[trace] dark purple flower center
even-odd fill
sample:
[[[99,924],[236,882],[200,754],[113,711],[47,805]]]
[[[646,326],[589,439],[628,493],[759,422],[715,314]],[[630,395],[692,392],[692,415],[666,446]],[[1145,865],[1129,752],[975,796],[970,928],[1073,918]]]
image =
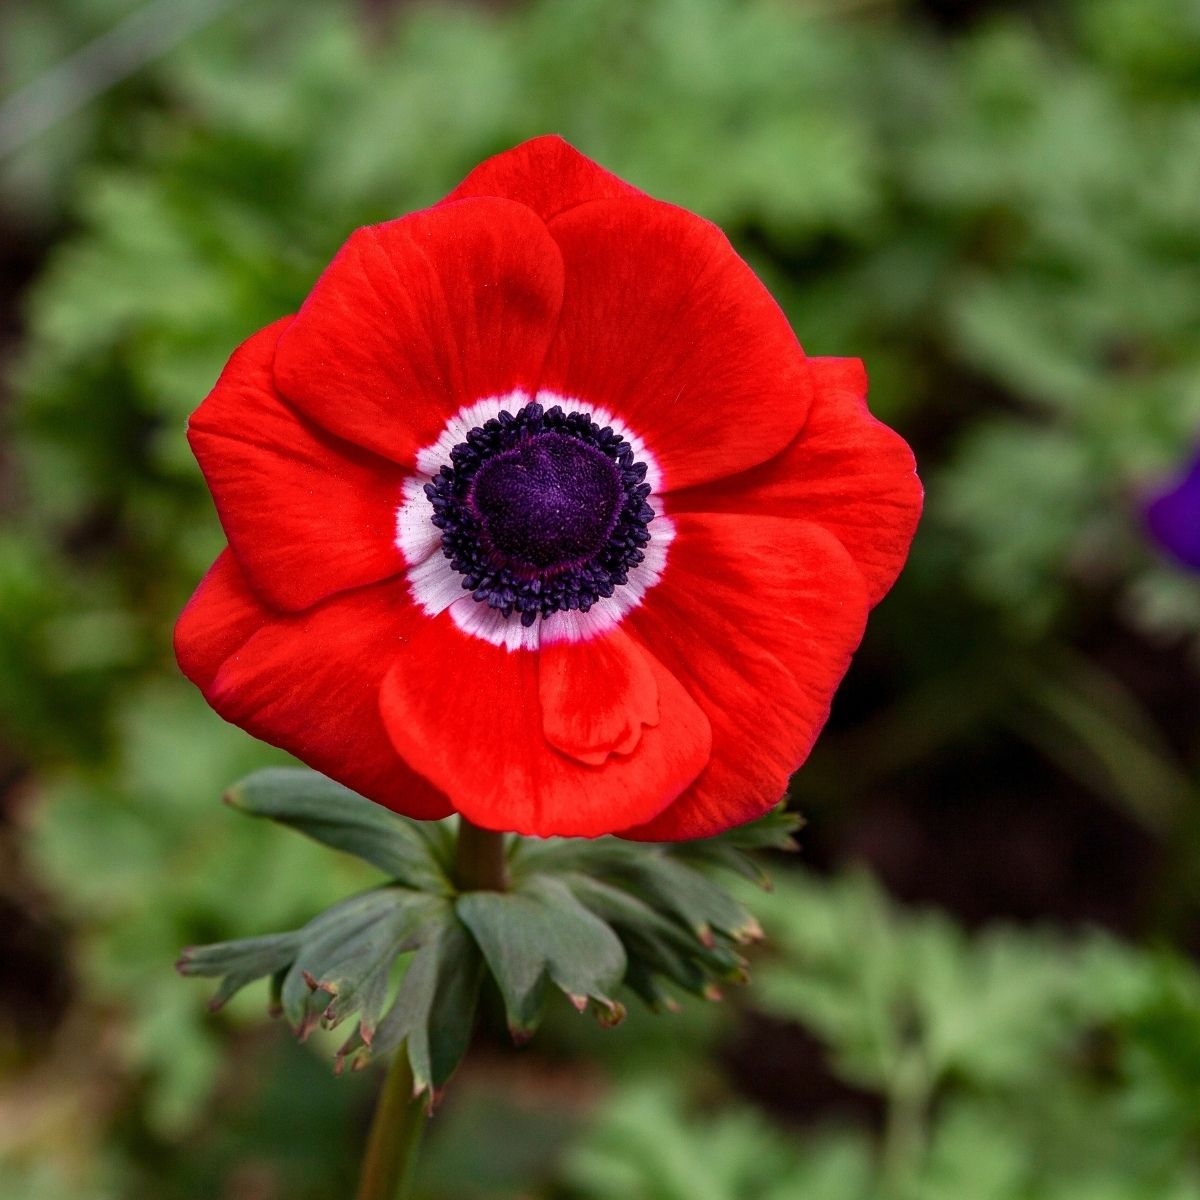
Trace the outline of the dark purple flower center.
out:
[[[624,498],[620,473],[616,463],[599,449],[566,433],[545,432],[526,438],[485,462],[475,475],[467,495],[467,506],[481,526],[481,540],[496,562],[521,575],[554,574],[577,567],[595,555],[609,538]]]
[[[548,410],[533,402],[514,413],[504,411],[474,430],[450,452],[450,460],[424,489],[433,509],[432,521],[442,532],[442,551],[475,599],[510,616],[518,612],[524,625],[563,609],[584,611],[628,582],[628,571],[643,560],[654,511],[648,504],[647,464],[636,461],[629,443],[609,427],[599,427],[587,412],[565,412],[558,405]]]

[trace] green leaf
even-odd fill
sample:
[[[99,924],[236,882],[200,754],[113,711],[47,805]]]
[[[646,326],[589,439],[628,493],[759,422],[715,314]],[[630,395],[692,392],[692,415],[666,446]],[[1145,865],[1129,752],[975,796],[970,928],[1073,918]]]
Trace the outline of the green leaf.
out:
[[[281,971],[293,961],[302,936],[298,931],[249,938],[185,948],[175,966],[185,976],[222,977],[218,990],[210,1002],[210,1008],[215,1011],[221,1007],[241,988],[258,979]]]
[[[715,931],[725,934],[737,942],[750,942],[762,937],[758,921],[745,908],[719,886],[694,869],[665,855],[644,854],[627,861],[614,875],[615,880],[644,899],[651,907],[674,915],[706,945],[712,944]]]
[[[672,848],[676,858],[702,866],[718,867],[741,875],[765,890],[772,890],[772,881],[761,861],[753,852],[772,850],[794,853],[799,849],[795,836],[804,823],[800,815],[788,811],[784,803],[761,818],[708,839],[680,844]]]
[[[659,846],[627,842],[617,838],[585,839],[518,839],[514,849],[512,865],[515,871],[530,874],[538,872],[560,872],[578,869],[593,875],[605,875],[620,871],[628,864],[641,865],[647,861],[647,856],[672,859],[698,867],[713,867],[733,871],[768,889],[770,885],[765,869],[747,851],[771,849],[795,851],[794,835],[804,822],[781,805],[763,817],[710,838]]]
[[[284,1014],[303,1040],[322,1017],[331,1025],[343,1020],[364,996],[376,1010],[367,1014],[368,1031],[377,1017],[390,968],[398,955],[420,943],[425,926],[441,903],[441,899],[400,887],[384,887],[343,901],[318,916],[300,931],[300,947],[282,985],[281,998]]]
[[[746,963],[735,946],[762,936],[755,918],[700,868],[727,867],[763,886],[766,876],[738,844],[788,847],[798,819],[780,810],[747,828],[711,839],[669,846],[649,845],[608,838],[591,841],[580,839],[518,840],[511,862],[515,882],[546,877],[562,878],[585,907],[612,926],[622,941],[628,959],[624,983],[654,1009],[678,1007],[661,982],[667,980],[687,992],[711,999],[720,998],[720,984],[746,981]]]
[[[677,851],[721,845],[727,845],[744,850],[775,849],[790,852],[797,850],[795,835],[804,826],[804,820],[799,814],[789,811],[784,802],[758,819],[736,827],[710,838],[681,843],[673,848]]]
[[[451,889],[441,856],[448,833],[424,831],[425,823],[406,820],[319,774],[304,768],[269,768],[256,772],[229,789],[225,798],[232,807],[253,816],[264,817],[296,829],[312,839],[361,858],[408,887],[423,891],[450,895]]]
[[[448,901],[439,901],[436,915],[427,921],[422,931],[422,944],[409,963],[392,1007],[380,1023],[369,1051],[380,1057],[395,1052],[407,1052],[413,1073],[416,1095],[429,1088],[436,1095],[445,1085],[468,1048],[474,1025],[474,1017],[483,971],[483,962],[478,948]],[[338,1059],[343,1059],[348,1048],[343,1046]]]
[[[707,998],[717,998],[716,982],[745,980],[745,961],[725,944],[706,945],[677,921],[661,914],[640,898],[615,885],[580,873],[563,874],[562,879],[581,903],[618,933],[628,957],[624,983],[654,1010],[673,1009],[678,1006],[657,980],[664,977],[688,992]]]
[[[590,1200],[616,1200],[634,1196],[641,1200],[861,1200],[878,1194],[872,1184],[872,1148],[865,1134],[828,1129],[820,1143],[774,1126],[760,1111],[742,1103],[728,1104],[716,1113],[695,1107],[695,1098],[677,1078],[661,1077],[624,1084],[597,1113],[591,1127],[569,1152],[564,1171],[572,1192]]]
[[[793,871],[761,905],[773,955],[758,967],[754,1004],[778,1017],[800,1021],[830,1047],[830,1063],[847,1080],[885,1092],[900,1086],[913,1062],[920,1064],[923,1090],[930,1094],[951,1079],[982,1089],[1032,1087],[1083,1032],[1137,1003],[1137,979],[1129,977],[1126,954],[1095,936],[1074,942],[1047,930],[1019,930],[998,926],[970,938],[942,913],[907,909],[892,902],[872,877],[860,873],[829,881]]]
[[[566,871],[581,870],[595,876],[606,875],[647,853],[658,854],[663,852],[659,846],[629,842],[610,837],[594,838],[514,838],[510,861],[510,871],[515,881],[540,874],[558,874]]]
[[[561,880],[546,876],[535,876],[520,882],[518,890],[506,893],[472,892],[460,896],[456,903],[459,916],[474,936],[504,997],[510,1029],[517,1040],[528,1038],[540,1019],[548,980],[561,989],[581,1012],[593,1000],[614,1020],[621,1016],[620,1007],[611,997],[622,978],[627,960],[620,940],[610,926],[583,907]]]

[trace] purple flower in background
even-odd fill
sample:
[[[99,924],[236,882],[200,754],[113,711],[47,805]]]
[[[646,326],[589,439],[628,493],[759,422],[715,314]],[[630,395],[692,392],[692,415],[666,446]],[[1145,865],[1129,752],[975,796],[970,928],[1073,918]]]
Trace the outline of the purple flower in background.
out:
[[[1170,556],[1191,569],[1200,571],[1200,454],[1198,454],[1185,471],[1151,497],[1145,508],[1145,521],[1151,536]]]

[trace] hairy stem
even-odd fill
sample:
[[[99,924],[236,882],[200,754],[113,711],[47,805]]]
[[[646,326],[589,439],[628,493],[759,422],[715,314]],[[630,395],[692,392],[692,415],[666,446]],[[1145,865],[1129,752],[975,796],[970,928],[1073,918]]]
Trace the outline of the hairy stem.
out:
[[[414,1082],[408,1059],[407,1046],[402,1044],[395,1052],[379,1097],[369,1133],[356,1200],[404,1200],[408,1196],[417,1149],[426,1119],[427,1096],[413,1097]]]
[[[461,891],[503,891],[507,889],[508,881],[505,835],[479,828],[460,815],[454,874],[456,884]]]

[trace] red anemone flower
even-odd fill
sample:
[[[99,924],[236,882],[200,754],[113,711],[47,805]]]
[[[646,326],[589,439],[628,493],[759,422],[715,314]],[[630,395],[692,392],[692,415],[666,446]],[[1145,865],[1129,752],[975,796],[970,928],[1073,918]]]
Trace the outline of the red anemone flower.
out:
[[[379,803],[418,819],[458,812],[482,827],[542,836],[619,834],[648,841],[703,837],[760,815],[777,803],[813,744],[863,631],[867,612],[897,578],[915,529],[923,496],[906,442],[868,414],[860,360],[806,357],[769,293],[712,223],[637,191],[554,137],[538,138],[483,163],[438,205],[352,234],[299,309],[245,341],[190,421],[189,436],[229,541],[181,616],[175,633],[178,663],[220,715]]]

